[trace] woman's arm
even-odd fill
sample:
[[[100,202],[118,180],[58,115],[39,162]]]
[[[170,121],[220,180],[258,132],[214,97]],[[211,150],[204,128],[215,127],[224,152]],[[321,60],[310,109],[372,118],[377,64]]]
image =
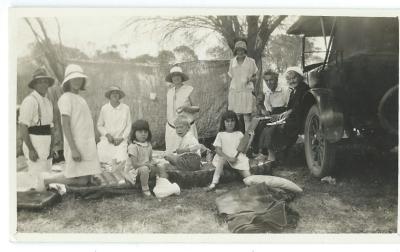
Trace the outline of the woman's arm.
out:
[[[73,136],[71,128],[71,123],[70,116],[66,115],[62,115],[63,128],[65,136],[66,139],[70,147],[73,160],[78,162],[81,161],[81,156],[76,146],[76,144],[73,138]]]
[[[190,96],[188,98],[190,105],[191,106],[183,106],[177,109],[180,109],[182,111],[193,114],[194,113],[196,113],[200,111],[200,108],[197,106],[193,105],[192,99],[190,94]],[[179,114],[179,111],[178,112]]]

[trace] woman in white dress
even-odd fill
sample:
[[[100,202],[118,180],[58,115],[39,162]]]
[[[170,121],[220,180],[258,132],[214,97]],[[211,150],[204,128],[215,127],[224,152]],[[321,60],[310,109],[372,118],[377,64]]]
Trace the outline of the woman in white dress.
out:
[[[190,97],[193,90],[193,87],[185,84],[184,82],[188,80],[188,76],[184,73],[180,67],[176,66],[171,68],[170,72],[167,76],[165,80],[168,82],[172,83],[172,87],[168,89],[167,96],[167,119],[165,135],[166,151],[168,153],[175,151],[179,146],[180,140],[181,142],[181,137],[177,135],[174,123],[178,115],[185,115],[190,121],[190,130],[197,140],[198,139],[196,126],[194,122],[194,114],[199,112],[199,107],[193,105]]]
[[[92,176],[101,172],[96,146],[92,115],[84,98],[79,95],[80,90],[85,90],[87,77],[80,66],[72,64],[67,66],[64,79],[62,85],[64,93],[59,99],[58,104],[60,111],[64,136],[64,153],[66,166],[64,172],[65,180],[52,181],[67,184],[74,184],[85,185],[98,184],[98,181],[95,181]]]
[[[228,74],[230,76],[231,80],[228,97],[228,110],[232,110],[239,116],[243,116],[244,121],[246,130],[251,121],[251,115],[253,108],[253,104],[254,100],[253,95],[254,87],[254,83],[256,79],[256,74],[258,69],[254,60],[246,55],[247,51],[247,47],[245,41],[239,41],[235,43],[234,52],[235,56],[230,62]]]

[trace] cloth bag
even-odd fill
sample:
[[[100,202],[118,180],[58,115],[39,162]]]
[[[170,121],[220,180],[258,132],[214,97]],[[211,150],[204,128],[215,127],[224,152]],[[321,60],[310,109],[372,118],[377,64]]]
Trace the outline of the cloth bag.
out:
[[[171,183],[168,179],[159,177],[157,176],[156,180],[156,184],[153,190],[154,193],[157,198],[163,198],[167,197],[171,195],[179,195],[180,193],[180,187],[175,183]]]

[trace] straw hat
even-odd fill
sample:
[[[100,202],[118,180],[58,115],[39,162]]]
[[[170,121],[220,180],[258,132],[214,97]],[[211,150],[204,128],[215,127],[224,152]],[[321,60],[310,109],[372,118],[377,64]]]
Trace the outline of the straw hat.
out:
[[[285,71],[285,76],[291,71],[296,72],[298,74],[303,77],[303,72],[301,68],[299,67],[293,66],[295,67],[291,67],[287,68],[286,73]]]
[[[180,75],[182,79],[182,82],[189,80],[188,76],[184,73],[183,72],[182,68],[178,66],[175,66],[171,68],[170,73],[166,76],[165,80],[168,82],[172,83],[172,76],[175,75]]]
[[[123,99],[121,98],[125,97],[125,93],[119,88],[121,87],[116,86],[113,86],[109,87],[105,94],[105,97],[109,99],[110,99],[110,96],[113,91],[117,91],[119,94],[119,99]]]
[[[67,82],[72,79],[79,78],[84,78],[85,80],[89,77],[83,73],[83,69],[78,65],[74,64],[71,64],[66,67],[63,83],[62,81],[62,86]]]
[[[234,52],[235,54],[236,52],[236,50],[239,49],[244,49],[247,53],[247,47],[246,42],[242,41],[238,41],[235,43]]]
[[[47,73],[46,69],[42,67],[41,67],[34,71],[34,72],[32,75],[32,80],[28,83],[28,87],[32,89],[34,88],[34,84],[35,85],[37,80],[41,79],[45,79],[49,80],[49,87],[53,85],[54,83],[54,78],[50,77]]]

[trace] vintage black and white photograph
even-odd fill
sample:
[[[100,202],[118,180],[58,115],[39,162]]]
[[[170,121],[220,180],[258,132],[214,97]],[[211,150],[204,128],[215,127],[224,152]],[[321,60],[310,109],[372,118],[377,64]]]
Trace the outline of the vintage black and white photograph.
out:
[[[396,234],[398,219],[398,108],[399,66],[399,20],[397,15],[388,12],[343,14],[339,9],[335,15],[316,12],[256,10],[231,12],[186,9],[113,11],[85,9],[15,9],[10,10],[12,66],[15,71],[10,83],[16,91],[11,113],[15,113],[15,141],[12,145],[16,167],[9,167],[15,175],[15,206],[10,210],[16,213],[16,234],[264,234]]]

